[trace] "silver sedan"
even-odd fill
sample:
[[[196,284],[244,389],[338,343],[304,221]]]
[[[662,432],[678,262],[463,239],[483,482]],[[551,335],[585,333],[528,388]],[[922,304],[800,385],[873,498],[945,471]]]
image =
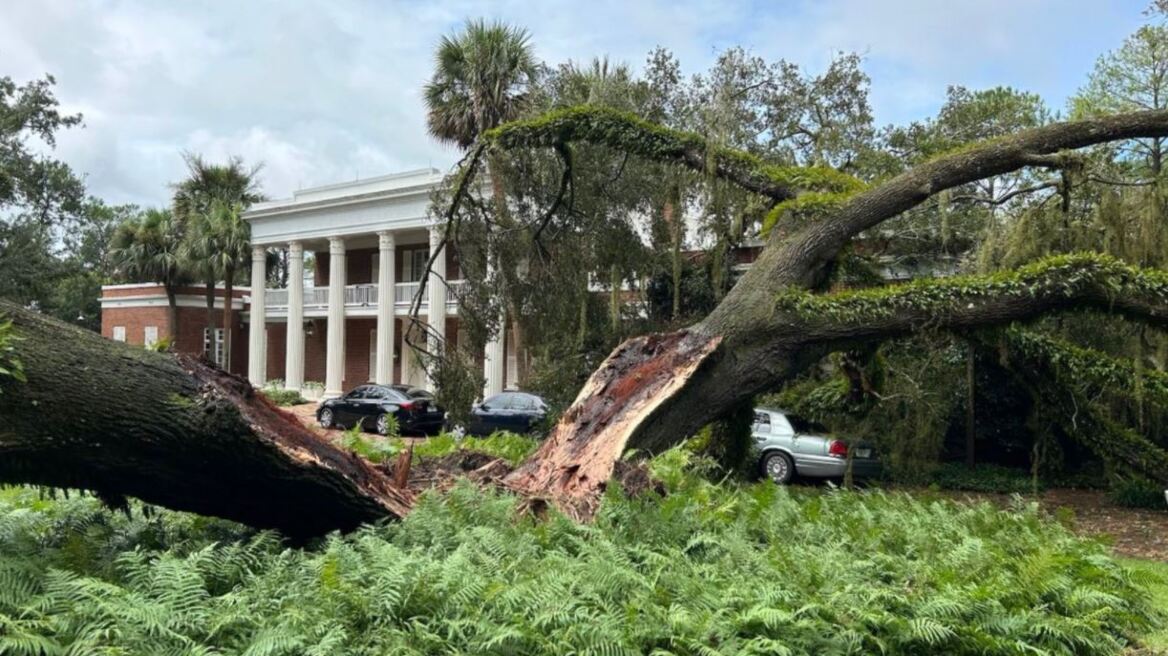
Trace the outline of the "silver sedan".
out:
[[[759,466],[763,474],[780,484],[787,484],[795,475],[817,478],[836,478],[845,476],[848,465],[849,443],[827,436],[827,429],[820,425],[779,409],[771,408],[756,408],[752,432],[755,444],[760,454]],[[880,473],[881,464],[872,446],[860,444],[851,449],[852,475],[857,478],[873,477]]]

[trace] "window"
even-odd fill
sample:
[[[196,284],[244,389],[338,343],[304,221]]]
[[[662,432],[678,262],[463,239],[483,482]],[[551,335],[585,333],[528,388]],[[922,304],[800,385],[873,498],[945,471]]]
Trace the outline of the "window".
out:
[[[504,392],[488,398],[482,405],[485,408],[495,410],[510,409],[512,406],[512,400],[513,394]]]
[[[424,275],[429,257],[429,252],[428,248],[408,248],[403,251],[403,282],[418,282],[423,280]]]
[[[158,341],[158,326],[144,326],[144,345],[148,348],[153,347]]]
[[[770,432],[771,421],[770,420],[770,415],[764,412],[755,412],[755,418],[754,423],[756,432],[766,433]]]
[[[213,362],[219,366],[225,368],[224,358],[225,356],[223,328],[204,328],[204,354]]]
[[[795,432],[802,434],[815,434],[822,435],[830,432],[824,425],[817,422],[806,419],[797,415],[788,414],[787,418]]]
[[[523,394],[515,394],[512,401],[511,408],[516,410],[531,411],[536,409],[536,402],[535,397]]]
[[[126,340],[126,331],[125,326],[114,326],[113,329],[112,337],[114,341],[125,342]]]

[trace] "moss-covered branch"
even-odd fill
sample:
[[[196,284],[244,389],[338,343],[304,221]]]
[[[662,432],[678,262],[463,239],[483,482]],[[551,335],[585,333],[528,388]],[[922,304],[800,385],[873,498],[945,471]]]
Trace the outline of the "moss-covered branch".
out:
[[[798,290],[783,291],[775,301],[775,320],[788,325],[794,318],[806,340],[889,338],[921,329],[963,329],[997,325],[1033,318],[1053,311],[1091,308],[1116,312],[1161,326],[1168,325],[1168,272],[1131,266],[1107,255],[1082,253],[1050,257],[1017,270],[979,276],[963,276],[940,279],[924,279],[902,285],[821,295]]]
[[[734,183],[747,190],[779,200],[793,199],[803,190],[851,193],[864,187],[858,179],[827,167],[803,167],[774,165],[743,151],[711,144],[699,135],[667,128],[627,113],[607,108],[586,105],[553,111],[533,119],[511,122],[482,134],[482,141],[504,149],[529,148],[548,148],[579,141],[606,146],[654,161],[681,165],[696,171],[710,173]]]
[[[978,338],[973,342],[989,356],[998,351],[1004,366],[1031,391],[1037,401],[1048,410],[1045,414],[1061,426],[1065,433],[1077,440],[1113,467],[1121,471],[1137,474],[1163,484],[1168,484],[1168,452],[1135,431],[1114,421],[1100,404],[1091,400],[1092,395],[1104,390],[1134,394],[1135,376],[1129,364],[1092,350],[1073,346],[1052,338],[1020,330],[1008,330],[1004,336],[1004,343],[993,339]],[[1161,372],[1145,372],[1144,391],[1158,397],[1160,401],[1168,400],[1168,377]]]
[[[1052,337],[1027,330],[1013,329],[1004,332],[1003,337],[1011,360],[1028,363],[1032,368],[1040,368],[1062,385],[1075,388],[1085,394],[1094,395],[1106,392],[1134,397],[1140,396],[1149,401],[1168,407],[1168,373],[1154,369],[1137,369],[1130,359],[1116,358],[1097,350],[1081,347]]]

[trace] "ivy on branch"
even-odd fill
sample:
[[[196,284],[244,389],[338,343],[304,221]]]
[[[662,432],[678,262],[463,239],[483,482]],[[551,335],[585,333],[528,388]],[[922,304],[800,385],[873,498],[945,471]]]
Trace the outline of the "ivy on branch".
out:
[[[1114,310],[1155,323],[1168,324],[1168,272],[1130,266],[1111,256],[1093,253],[1078,253],[1049,257],[1016,270],[984,275],[921,279],[902,285],[822,295],[791,289],[780,293],[775,301],[776,309],[816,324],[833,323],[836,330],[860,328],[858,336],[866,326],[872,330],[905,330],[931,322],[938,327],[975,327],[1031,318],[1041,313],[1066,307],[1100,307]]]
[[[747,190],[780,201],[793,199],[803,190],[843,193],[855,192],[865,186],[858,179],[829,167],[782,166],[766,162],[757,156],[740,150],[711,144],[700,135],[664,127],[642,119],[633,114],[602,107],[583,105],[550,112],[536,118],[508,123],[482,133],[482,142],[505,150],[540,147],[547,148],[578,141],[606,146],[658,162],[678,164],[699,172],[709,173],[734,183]]]

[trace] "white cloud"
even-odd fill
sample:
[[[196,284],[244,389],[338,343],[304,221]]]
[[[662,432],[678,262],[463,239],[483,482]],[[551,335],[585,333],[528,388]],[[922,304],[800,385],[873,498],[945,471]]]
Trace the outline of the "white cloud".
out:
[[[1088,0],[908,0],[762,1],[668,0],[567,2],[457,0],[437,2],[355,0],[279,2],[152,3],[110,0],[21,2],[8,0],[0,14],[0,73],[22,81],[51,72],[58,77],[58,95],[67,109],[86,113],[86,127],[61,136],[59,155],[86,175],[92,192],[114,202],[165,203],[169,184],[183,176],[182,150],[195,150],[215,159],[238,153],[250,162],[262,162],[265,193],[280,198],[301,187],[431,165],[444,169],[458,154],[427,137],[419,89],[430,73],[433,44],[469,17],[499,18],[529,27],[538,56],[550,62],[604,55],[638,66],[656,44],[675,50],[688,73],[706,68],[718,49],[741,44],[765,56],[820,67],[838,50],[865,52],[873,83],[873,101],[879,121],[902,121],[934,112],[948,82],[977,86],[1007,83],[1044,93],[1056,108],[1082,80],[1096,55],[1114,46],[1140,22],[1144,0],[1104,3]]]

